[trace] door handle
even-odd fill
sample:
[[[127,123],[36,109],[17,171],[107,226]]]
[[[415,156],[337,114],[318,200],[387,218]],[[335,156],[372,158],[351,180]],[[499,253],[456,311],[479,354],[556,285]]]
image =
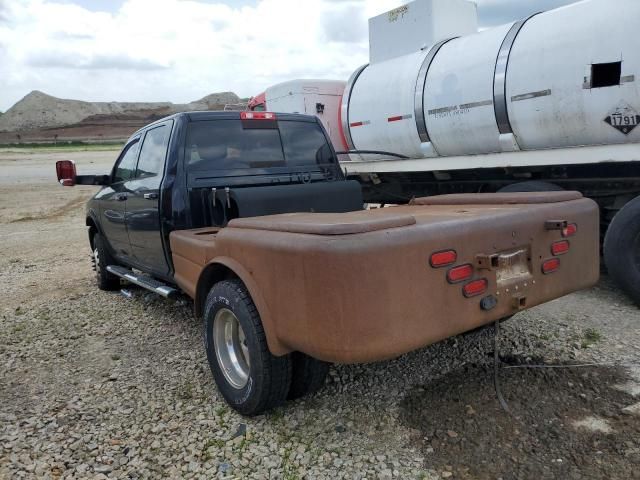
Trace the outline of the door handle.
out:
[[[123,194],[125,193],[116,195],[115,199],[118,201],[126,201],[127,199],[127,194]]]
[[[156,193],[146,193],[143,195],[145,199],[156,199],[158,198],[158,194]]]

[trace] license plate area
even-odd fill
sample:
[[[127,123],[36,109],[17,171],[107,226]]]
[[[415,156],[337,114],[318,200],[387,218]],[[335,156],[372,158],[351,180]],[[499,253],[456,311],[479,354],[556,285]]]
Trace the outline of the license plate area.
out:
[[[531,272],[530,249],[525,247],[489,255],[478,255],[476,258],[476,266],[481,269],[486,269],[495,271],[498,288],[507,285],[524,281],[532,277]]]

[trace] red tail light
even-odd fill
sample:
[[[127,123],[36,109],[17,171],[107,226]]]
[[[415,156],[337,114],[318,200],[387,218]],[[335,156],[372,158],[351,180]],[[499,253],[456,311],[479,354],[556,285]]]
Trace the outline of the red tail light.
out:
[[[543,274],[549,274],[554,272],[558,270],[560,266],[560,259],[558,258],[551,258],[553,259],[546,260],[542,265],[542,270]]]
[[[573,223],[572,224],[568,224],[566,228],[563,229],[562,234],[563,237],[569,237],[574,236],[577,232],[577,224]]]
[[[480,295],[486,291],[488,287],[488,279],[479,279],[471,282],[467,284],[463,287],[463,292],[464,296],[468,298]]]
[[[451,265],[455,263],[457,259],[457,254],[455,250],[446,250],[444,251],[436,252],[431,255],[430,260],[430,265],[434,268],[439,268]]]
[[[461,266],[455,267],[449,270],[447,274],[447,280],[451,283],[457,283],[468,280],[473,276],[474,271],[472,265],[467,264]]]
[[[562,255],[568,252],[570,247],[570,243],[566,240],[562,240],[564,241],[559,241],[552,244],[551,249],[551,253],[555,256]]]
[[[242,111],[240,115],[241,120],[277,120],[275,113],[269,112]]]

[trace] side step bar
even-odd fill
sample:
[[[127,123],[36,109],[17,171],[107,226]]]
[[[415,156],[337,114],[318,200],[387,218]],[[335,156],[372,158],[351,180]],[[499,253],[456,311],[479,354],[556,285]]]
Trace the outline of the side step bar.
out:
[[[109,272],[129,282],[144,288],[160,295],[166,298],[173,298],[177,296],[179,292],[178,290],[143,274],[136,274],[126,268],[114,265],[109,265],[105,268]]]

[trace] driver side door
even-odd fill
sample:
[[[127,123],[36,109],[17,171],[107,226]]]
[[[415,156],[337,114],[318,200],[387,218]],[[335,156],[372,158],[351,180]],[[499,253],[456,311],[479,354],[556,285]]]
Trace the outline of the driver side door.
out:
[[[161,225],[160,206],[160,187],[162,182],[171,130],[173,122],[169,121],[148,130],[141,142],[141,147],[135,177],[127,184],[130,190],[128,194],[126,213],[126,224],[131,246],[131,252],[137,262],[146,272],[150,272],[160,276],[167,275],[169,271],[169,265],[166,258]]]
[[[116,256],[122,258],[131,258],[131,250],[126,223],[126,208],[127,200],[130,194],[129,183],[134,177],[139,153],[140,138],[138,137],[130,141],[125,147],[116,163],[112,173],[111,184],[100,193],[101,226],[107,241]]]

